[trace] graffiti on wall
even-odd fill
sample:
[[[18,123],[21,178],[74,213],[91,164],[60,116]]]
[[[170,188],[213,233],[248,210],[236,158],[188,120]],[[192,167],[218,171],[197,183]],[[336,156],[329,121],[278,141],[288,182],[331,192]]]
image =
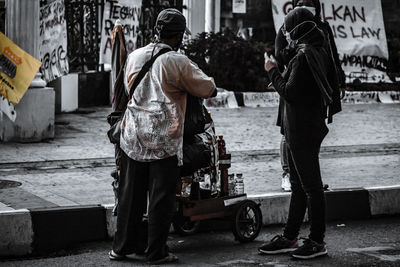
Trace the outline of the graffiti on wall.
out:
[[[40,58],[42,63],[41,70],[43,77],[47,82],[51,81],[68,73],[69,69],[67,54],[67,36],[64,0],[57,0],[49,4],[41,7],[40,12]]]

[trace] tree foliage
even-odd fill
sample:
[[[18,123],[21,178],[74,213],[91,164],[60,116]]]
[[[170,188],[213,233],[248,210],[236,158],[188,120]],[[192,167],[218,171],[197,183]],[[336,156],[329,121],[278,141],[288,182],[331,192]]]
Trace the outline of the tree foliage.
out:
[[[218,87],[233,91],[266,91],[269,81],[268,76],[264,69],[264,53],[266,49],[272,51],[273,47],[263,43],[248,41],[236,36],[233,32],[229,31],[215,33],[204,33],[199,34],[193,39],[185,43],[183,50],[188,57],[196,63],[208,75],[214,78]]]

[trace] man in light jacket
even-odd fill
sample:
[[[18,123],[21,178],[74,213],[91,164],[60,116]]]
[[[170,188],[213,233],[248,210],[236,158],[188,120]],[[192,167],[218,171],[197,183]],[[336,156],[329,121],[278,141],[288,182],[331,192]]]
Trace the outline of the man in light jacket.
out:
[[[169,252],[166,243],[171,221],[175,211],[175,191],[177,180],[179,176],[179,168],[183,161],[183,134],[186,105],[187,93],[203,98],[207,98],[216,95],[216,86],[213,79],[205,74],[187,57],[177,52],[181,45],[186,26],[186,21],[182,13],[175,9],[167,9],[160,12],[158,16],[155,29],[157,33],[156,41],[142,48],[133,51],[128,57],[126,65],[125,78],[126,88],[130,88],[144,64],[148,61],[162,49],[167,48],[172,50],[158,57],[137,87],[128,103],[121,127],[121,135],[120,146],[123,151],[121,161],[121,174],[119,188],[119,203],[117,219],[117,228],[112,249],[108,255],[111,260],[123,260],[127,254],[142,253],[147,244],[146,257],[149,263],[156,264],[172,262],[179,258]],[[142,220],[143,215],[146,211],[147,193],[149,197],[147,243],[143,245],[144,239],[140,237],[144,230]]]

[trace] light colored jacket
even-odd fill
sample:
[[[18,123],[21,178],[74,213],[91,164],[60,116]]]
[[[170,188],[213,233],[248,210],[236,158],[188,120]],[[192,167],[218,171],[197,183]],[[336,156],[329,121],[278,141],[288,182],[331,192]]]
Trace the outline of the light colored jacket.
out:
[[[216,88],[213,78],[207,76],[186,56],[175,51],[171,51],[159,56],[137,87],[127,106],[121,126],[121,138],[120,145],[122,150],[131,158],[137,161],[146,162],[162,159],[176,155],[178,159],[178,164],[182,165],[183,130],[186,106],[187,93],[204,98],[210,97],[214,92]],[[155,44],[153,43],[134,51],[128,56],[125,73],[125,80],[126,88],[130,88],[145,62],[149,60],[163,48],[170,47],[161,43]]]

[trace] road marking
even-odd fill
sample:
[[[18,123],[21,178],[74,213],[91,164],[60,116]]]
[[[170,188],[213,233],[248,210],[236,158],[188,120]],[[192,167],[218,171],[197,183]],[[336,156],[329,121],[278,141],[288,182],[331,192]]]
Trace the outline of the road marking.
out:
[[[382,261],[388,261],[393,262],[400,261],[400,249],[398,249],[391,247],[368,247],[366,248],[350,248],[346,249],[346,251],[351,252],[358,253],[374,257],[379,259]],[[395,255],[390,255],[394,253],[393,252],[397,252],[399,254]],[[388,254],[388,252],[392,252],[392,253]]]
[[[0,213],[3,211],[13,211],[16,209],[14,209],[8,205],[4,204],[5,203],[0,202]]]
[[[225,266],[233,266],[237,265],[241,266],[245,264],[248,264],[258,266],[262,266],[281,267],[287,267],[290,265],[279,263],[280,262],[275,262],[259,263],[255,261],[251,260],[237,259],[238,260],[234,260],[222,262],[218,263],[218,265]]]

